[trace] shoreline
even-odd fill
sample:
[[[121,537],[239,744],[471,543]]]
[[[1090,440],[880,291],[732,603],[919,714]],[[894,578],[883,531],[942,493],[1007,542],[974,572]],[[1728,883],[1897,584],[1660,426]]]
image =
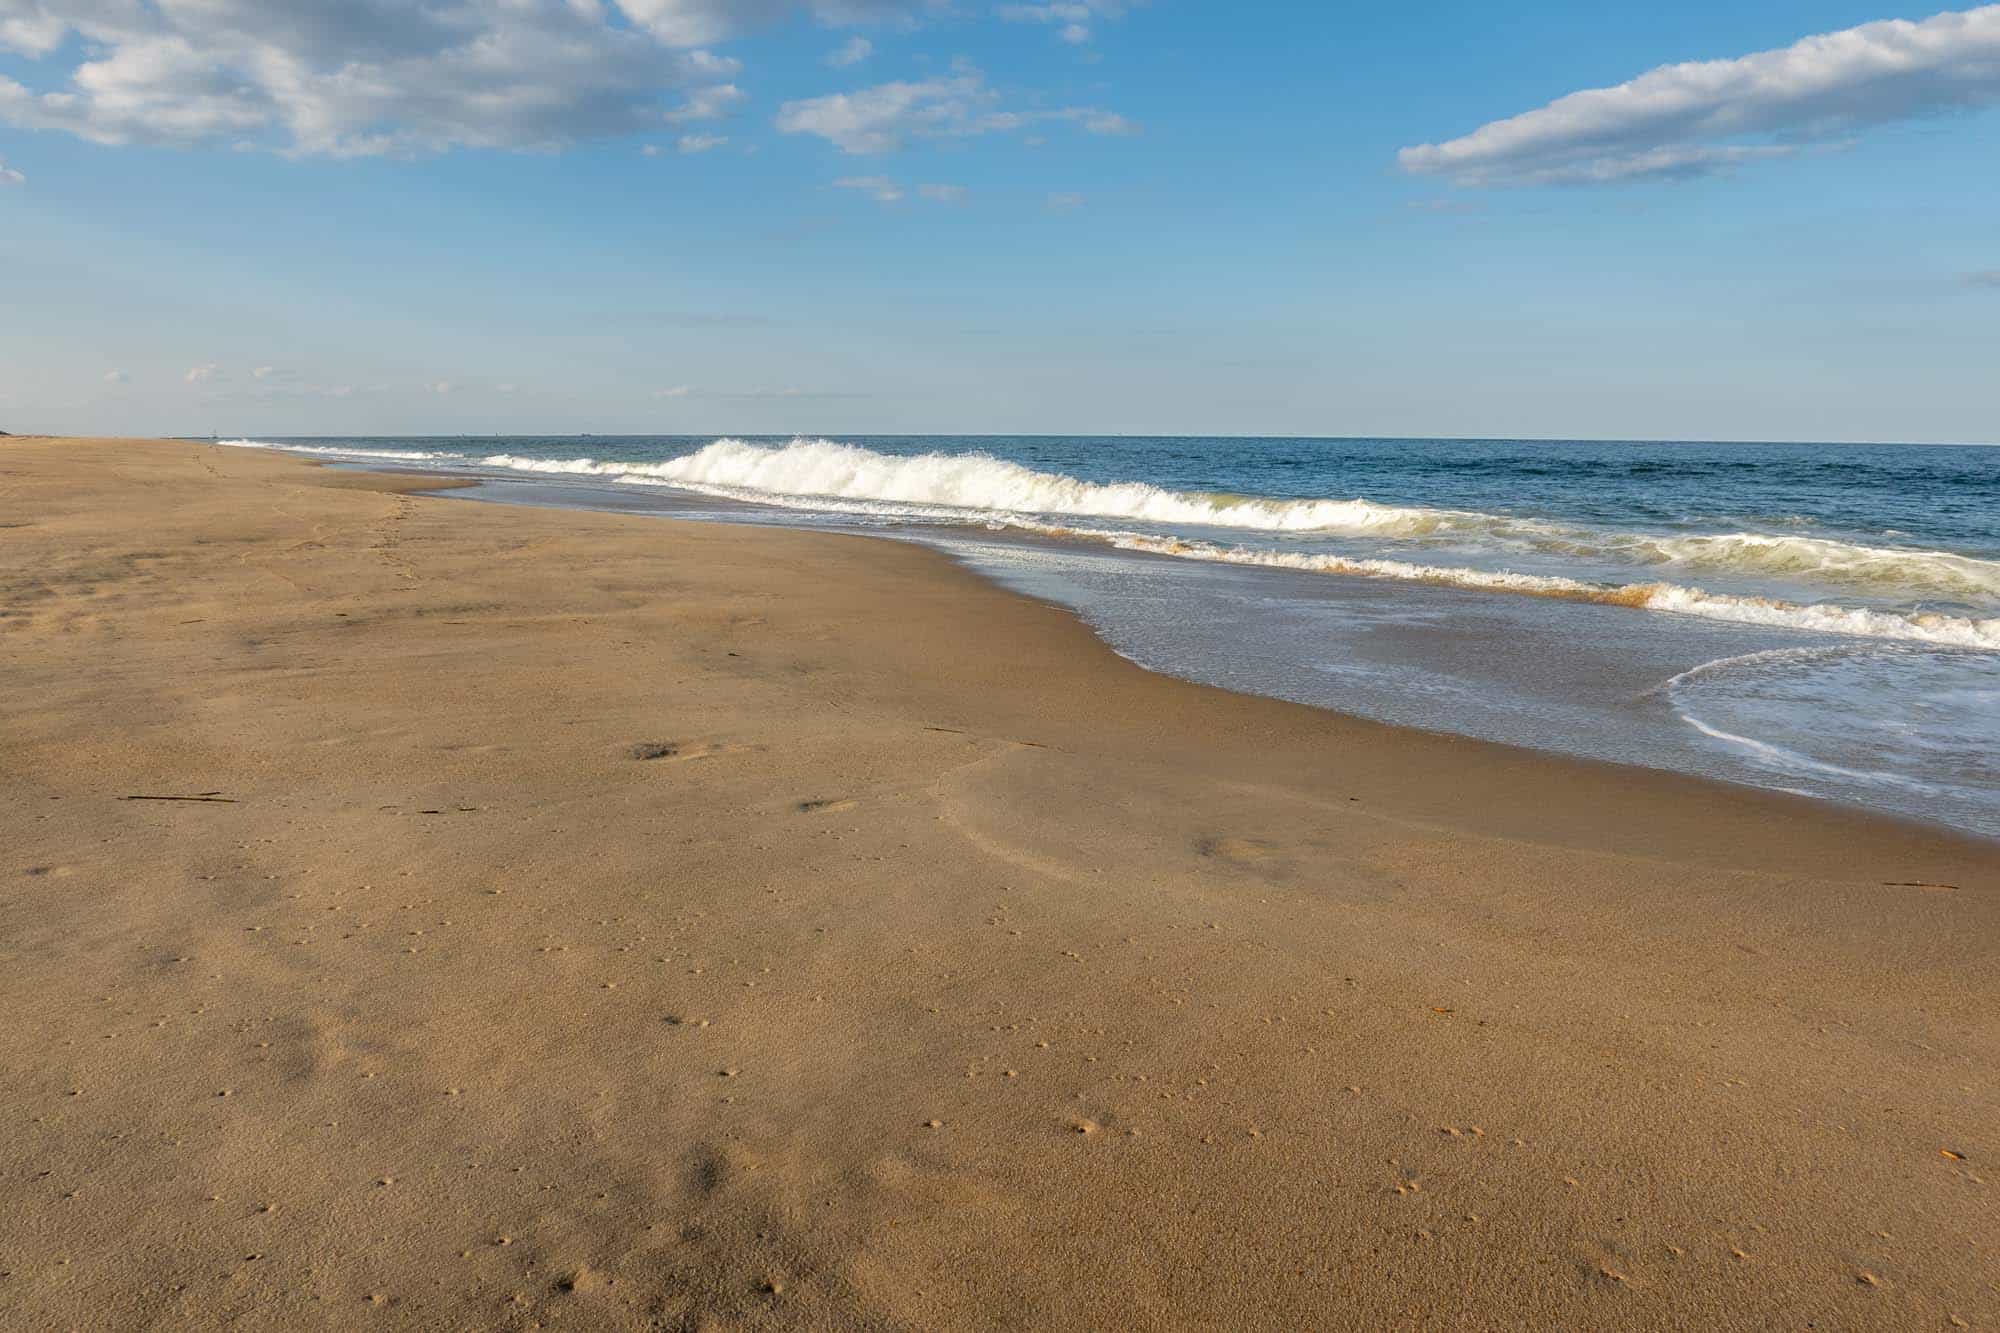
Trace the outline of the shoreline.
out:
[[[1918,629],[1856,602],[1763,602],[1745,585],[1712,593],[1658,571],[1549,579],[1545,567],[1522,587],[1465,586],[1479,560],[1438,557],[1448,577],[1434,581],[1404,552],[1380,568],[1327,567],[1323,558],[1255,545],[1210,560],[1202,540],[1164,560],[1140,534],[1083,533],[1083,547],[1034,540],[1066,530],[1066,521],[925,526],[919,514],[878,520],[811,502],[681,487],[616,484],[686,474],[726,481],[744,468],[777,469],[802,484],[817,467],[835,469],[821,480],[841,493],[942,485],[919,458],[822,441],[770,442],[657,440],[638,450],[608,442],[604,460],[585,458],[592,440],[518,441],[520,456],[482,456],[469,444],[416,439],[298,442],[306,456],[479,477],[473,498],[904,536],[947,549],[999,585],[1064,604],[1124,656],[1171,675],[1399,725],[1458,734],[1552,753],[1682,772],[1994,836],[2000,828],[2000,775],[1988,758],[2000,740],[1976,700],[2000,684],[2000,655],[1932,639],[2000,626],[1951,616]],[[1054,484],[1062,462],[1029,454],[1026,478]],[[983,485],[1027,483],[970,455]],[[1143,466],[1104,469],[1072,457],[1083,476],[1147,475]],[[835,475],[846,466],[891,470],[864,483]],[[1655,604],[1655,593],[1694,599],[1689,606]],[[1832,558],[1806,538],[1799,557]],[[759,471],[752,492],[782,482]],[[1553,596],[1589,585],[1588,597]]]
[[[1964,840],[1976,846],[2000,845],[2000,827],[1988,835],[1946,819],[1927,819],[1844,796],[1789,790],[1783,787],[1665,765],[1606,758],[1409,722],[1383,720],[1331,704],[1302,700],[1207,681],[1148,663],[1118,648],[1103,629],[1090,623],[1079,610],[1047,594],[1009,585],[994,572],[981,569],[974,558],[951,544],[952,529],[938,528],[934,539],[922,525],[911,525],[909,538],[751,519],[730,519],[730,524],[770,532],[802,532],[912,545],[939,555],[964,574],[1004,594],[1033,601],[1077,622],[1118,658],[1151,675],[1226,694],[1310,709],[1358,724],[1423,735],[1437,740],[1471,743],[1564,763],[1675,777],[1764,798],[1831,810],[1841,817],[1856,817]],[[446,495],[471,502],[563,511],[612,514],[675,523],[704,520],[634,508],[629,509],[545,499],[518,501],[492,495]],[[424,488],[440,492],[471,491],[493,484],[496,479],[473,473],[433,472],[336,460],[302,459],[318,467],[415,478],[452,477],[456,483]],[[999,534],[1007,543],[1087,555],[1101,554],[1102,548],[1084,537],[1026,530]],[[1119,552],[1121,558],[1173,568],[1174,557],[1142,548]],[[1519,593],[1480,593],[1460,589],[1472,596],[1515,596]],[[1394,587],[1398,581],[1356,575]],[[1687,670],[1698,671],[1715,663],[1701,662]],[[1652,687],[1655,694],[1666,689],[1670,681]]]
[[[402,1323],[1008,1325],[1375,1322],[1751,1323],[1819,1318],[1845,1327],[2000,1317],[1986,1160],[1995,1149],[2000,846],[1943,828],[1750,788],[1403,728],[1161,676],[1122,658],[1068,610],[997,587],[943,553],[895,541],[569,510],[414,504],[435,482],[210,445],[9,438],[0,475],[24,518],[6,542],[6,792],[5,998],[23,1020],[0,1040],[0,1151],[22,1204],[0,1231],[0,1297],[41,1321],[337,1326],[378,1305]],[[231,805],[130,801],[218,790]]]

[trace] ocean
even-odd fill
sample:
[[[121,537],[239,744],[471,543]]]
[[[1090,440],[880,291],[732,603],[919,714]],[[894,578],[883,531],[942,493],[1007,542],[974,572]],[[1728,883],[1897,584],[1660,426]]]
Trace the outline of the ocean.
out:
[[[1482,440],[1067,437],[582,437],[239,439],[342,462],[469,474],[482,484],[456,496],[875,533],[940,546],[999,582],[1073,608],[1116,650],[1157,671],[1398,723],[1791,791],[2000,836],[2000,448],[1942,446]]]

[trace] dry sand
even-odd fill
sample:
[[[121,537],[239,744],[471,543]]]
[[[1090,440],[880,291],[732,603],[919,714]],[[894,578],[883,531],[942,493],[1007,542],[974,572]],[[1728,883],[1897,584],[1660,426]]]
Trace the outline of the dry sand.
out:
[[[859,538],[490,506],[397,493],[413,480],[335,473],[280,456],[182,444],[7,440],[0,450],[0,1316],[5,1328],[1013,1327],[1993,1327],[2000,1318],[2000,845],[1720,785],[1396,729],[1155,677],[1117,658],[1064,612],[991,588],[930,551]]]

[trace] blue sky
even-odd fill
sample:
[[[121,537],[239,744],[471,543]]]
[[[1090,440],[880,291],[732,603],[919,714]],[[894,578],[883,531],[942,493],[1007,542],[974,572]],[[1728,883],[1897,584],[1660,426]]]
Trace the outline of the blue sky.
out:
[[[1425,6],[881,0],[442,0],[427,13],[395,0],[0,0],[0,430],[225,434],[999,432],[2000,440],[2000,7],[1944,13],[1858,4]]]

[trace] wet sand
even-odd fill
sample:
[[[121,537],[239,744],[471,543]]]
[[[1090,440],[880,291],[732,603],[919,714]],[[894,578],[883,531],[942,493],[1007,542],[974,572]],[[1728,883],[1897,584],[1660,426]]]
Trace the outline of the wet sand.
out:
[[[4,1327],[1520,1327],[1992,1327],[1999,1316],[2000,845],[1776,795],[1393,728],[1153,676],[1114,655],[1068,614],[982,583],[933,551],[867,538],[425,500],[419,479],[333,472],[277,455],[186,444],[6,439],[0,457],[0,1309]]]

